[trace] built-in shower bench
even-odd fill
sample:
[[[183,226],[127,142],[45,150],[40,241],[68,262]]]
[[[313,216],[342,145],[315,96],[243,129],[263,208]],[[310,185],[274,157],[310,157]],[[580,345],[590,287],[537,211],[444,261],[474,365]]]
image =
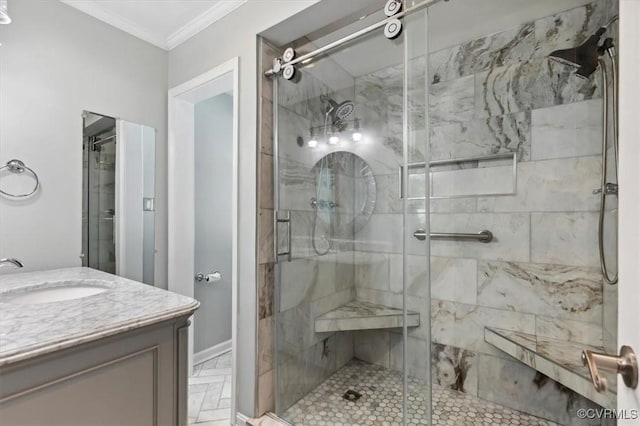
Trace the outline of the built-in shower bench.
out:
[[[597,352],[605,352],[602,347],[565,341],[519,332],[490,327],[485,327],[484,340],[494,346],[525,364],[581,395],[606,408],[616,409],[616,378],[615,374],[604,373],[609,385],[609,390],[604,393],[598,393],[593,386],[587,368],[582,365],[581,356],[582,350],[587,349]]]
[[[395,328],[403,327],[403,310],[395,308],[354,300],[343,305],[316,318],[315,321],[315,332],[328,332],[358,330]],[[420,325],[420,313],[408,310],[407,315],[407,327],[416,327]]]

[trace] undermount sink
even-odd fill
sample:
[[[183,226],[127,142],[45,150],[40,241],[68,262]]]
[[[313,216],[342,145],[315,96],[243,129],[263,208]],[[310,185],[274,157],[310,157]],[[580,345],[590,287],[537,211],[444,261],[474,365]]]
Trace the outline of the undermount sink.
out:
[[[6,292],[2,296],[3,302],[21,304],[34,304],[58,302],[78,299],[102,293],[111,289],[107,282],[103,283],[100,281],[96,280],[91,282],[77,282],[71,281],[65,282],[49,283],[30,288]]]

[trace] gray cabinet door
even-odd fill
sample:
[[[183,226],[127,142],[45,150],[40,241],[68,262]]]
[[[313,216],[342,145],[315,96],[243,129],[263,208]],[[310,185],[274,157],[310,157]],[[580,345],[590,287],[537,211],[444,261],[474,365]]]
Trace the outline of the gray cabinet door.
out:
[[[0,424],[13,426],[26,425],[80,426],[107,425],[140,426],[171,425],[185,425],[187,420],[187,354],[188,324],[183,317],[178,321],[172,321],[123,334],[0,369]]]

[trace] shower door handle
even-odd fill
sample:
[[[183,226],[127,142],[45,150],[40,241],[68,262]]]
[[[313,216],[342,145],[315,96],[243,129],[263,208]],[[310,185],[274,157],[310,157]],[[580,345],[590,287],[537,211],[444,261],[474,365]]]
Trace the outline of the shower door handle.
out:
[[[593,352],[585,349],[582,353],[582,362],[588,369],[594,386],[598,393],[606,392],[608,388],[608,384],[605,377],[601,376],[599,369],[614,372],[621,375],[626,386],[633,389],[637,388],[638,382],[638,363],[636,355],[632,348],[628,346],[621,346],[619,356]]]
[[[399,168],[398,179],[398,187],[399,199],[403,199],[404,197],[404,166],[400,164]],[[416,238],[418,238],[419,239],[420,238],[416,236]]]
[[[291,215],[290,210],[286,212],[286,218],[279,218],[279,211],[275,209],[274,214],[274,219],[273,224],[274,230],[273,234],[274,238],[274,246],[275,262],[278,263],[280,256],[287,256],[287,261],[291,261],[292,256],[291,243],[292,239],[291,230]],[[279,252],[279,234],[278,229],[280,223],[285,223],[287,231],[287,250],[283,252]]]

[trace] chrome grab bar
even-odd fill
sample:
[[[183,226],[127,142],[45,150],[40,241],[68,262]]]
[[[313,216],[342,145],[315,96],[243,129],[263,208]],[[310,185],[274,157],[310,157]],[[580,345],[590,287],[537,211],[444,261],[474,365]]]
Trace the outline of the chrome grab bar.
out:
[[[478,242],[488,243],[493,240],[493,233],[487,230],[484,230],[478,233],[440,233],[434,232],[430,233],[430,239],[449,240],[474,241],[480,241]],[[422,241],[426,240],[426,232],[424,229],[420,228],[413,233],[413,236],[418,240]]]

